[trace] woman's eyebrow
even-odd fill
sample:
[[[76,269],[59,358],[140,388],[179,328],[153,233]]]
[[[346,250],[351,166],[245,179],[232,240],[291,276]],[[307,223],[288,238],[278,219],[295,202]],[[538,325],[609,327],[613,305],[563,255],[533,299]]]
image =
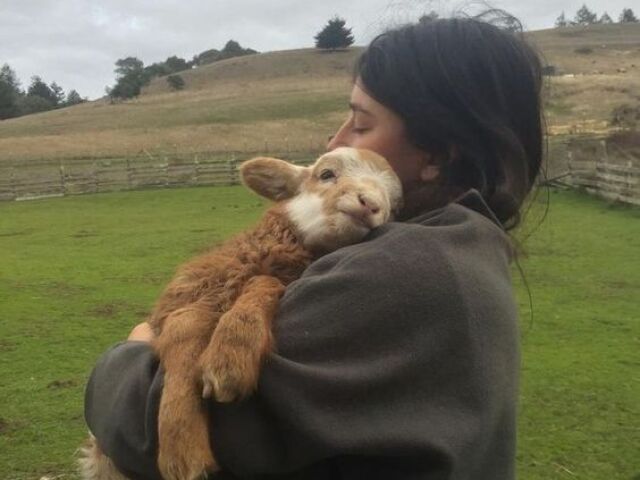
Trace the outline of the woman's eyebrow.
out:
[[[352,111],[357,112],[359,112],[368,115],[373,116],[373,114],[369,111],[364,108],[360,105],[356,103],[350,101],[349,105]]]

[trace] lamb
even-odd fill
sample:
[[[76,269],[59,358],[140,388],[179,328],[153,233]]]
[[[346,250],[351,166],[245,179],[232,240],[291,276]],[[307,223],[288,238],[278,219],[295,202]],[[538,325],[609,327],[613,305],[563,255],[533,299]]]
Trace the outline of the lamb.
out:
[[[255,389],[261,364],[274,345],[270,326],[286,286],[299,277],[312,260],[341,247],[361,241],[367,233],[390,219],[401,206],[402,194],[400,181],[384,158],[370,151],[343,147],[323,155],[310,167],[295,166],[280,159],[260,157],[243,163],[239,171],[244,184],[258,194],[276,202],[254,228],[182,266],[163,292],[148,320],[157,335],[153,345],[165,371],[164,385],[159,414],[159,469],[164,478],[170,480],[193,480],[218,469],[209,441],[208,421],[201,397],[213,397],[218,401],[227,402],[247,396]],[[88,480],[117,480],[123,478],[91,437],[81,459],[82,477]]]

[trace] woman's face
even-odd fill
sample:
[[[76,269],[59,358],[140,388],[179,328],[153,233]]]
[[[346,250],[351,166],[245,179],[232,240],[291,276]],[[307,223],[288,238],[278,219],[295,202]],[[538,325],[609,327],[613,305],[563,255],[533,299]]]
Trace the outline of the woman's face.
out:
[[[434,180],[439,172],[438,167],[432,164],[431,157],[428,153],[416,147],[409,141],[403,121],[398,115],[368,95],[357,81],[353,87],[350,100],[351,111],[348,118],[329,142],[327,146],[329,150],[344,146],[367,149],[371,150],[385,157],[399,177],[405,189],[410,188],[418,184]]]

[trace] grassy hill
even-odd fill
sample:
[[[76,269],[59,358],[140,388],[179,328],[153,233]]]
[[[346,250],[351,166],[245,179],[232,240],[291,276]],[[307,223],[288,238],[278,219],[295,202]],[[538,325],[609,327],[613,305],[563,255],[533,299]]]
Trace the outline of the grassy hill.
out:
[[[344,52],[324,53],[311,49],[274,52],[230,59],[181,73],[187,85],[184,91],[170,92],[164,78],[155,79],[136,100],[115,104],[100,100],[68,108],[0,122],[0,163],[18,162],[40,159],[133,155],[145,152],[235,151],[289,149],[312,151],[321,149],[328,135],[335,131],[346,113],[353,63],[361,48],[353,48]],[[530,39],[561,75],[549,79],[546,94],[551,133],[556,134],[570,133],[578,123],[588,130],[605,131],[614,109],[623,105],[640,108],[640,24],[629,24],[554,29],[529,33]]]

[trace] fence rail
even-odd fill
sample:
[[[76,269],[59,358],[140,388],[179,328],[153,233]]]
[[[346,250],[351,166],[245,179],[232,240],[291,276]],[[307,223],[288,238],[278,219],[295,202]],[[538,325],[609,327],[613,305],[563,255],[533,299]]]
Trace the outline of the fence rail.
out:
[[[223,152],[157,153],[153,155],[148,152],[134,157],[82,158],[55,160],[39,160],[26,163],[0,164],[0,200],[22,200],[48,197],[152,188],[162,188],[184,186],[204,186],[235,185],[239,183],[238,166],[244,160],[265,153],[256,151],[225,151]],[[570,186],[582,188],[591,193],[607,199],[636,205],[640,205],[640,155],[622,149],[604,139],[582,138],[556,144],[551,151],[550,165],[554,177],[563,178]],[[288,149],[278,152],[269,152],[270,156],[286,159],[299,164],[309,164],[320,154],[320,150],[293,151]]]
[[[83,158],[52,161],[40,161],[26,164],[0,165],[0,200],[24,200],[60,196],[153,188],[160,188],[184,186],[206,186],[235,185],[240,183],[238,167],[242,161],[261,154],[260,152],[246,152],[203,152],[186,155],[170,155],[103,158],[99,159]],[[304,151],[289,151],[287,152],[269,152],[270,156],[286,159],[297,164],[310,164],[320,152]]]
[[[567,152],[568,183],[573,186],[582,188],[592,194],[606,199],[640,206],[640,157],[619,148],[604,139],[594,139],[587,141],[583,141],[574,148],[568,147]]]

